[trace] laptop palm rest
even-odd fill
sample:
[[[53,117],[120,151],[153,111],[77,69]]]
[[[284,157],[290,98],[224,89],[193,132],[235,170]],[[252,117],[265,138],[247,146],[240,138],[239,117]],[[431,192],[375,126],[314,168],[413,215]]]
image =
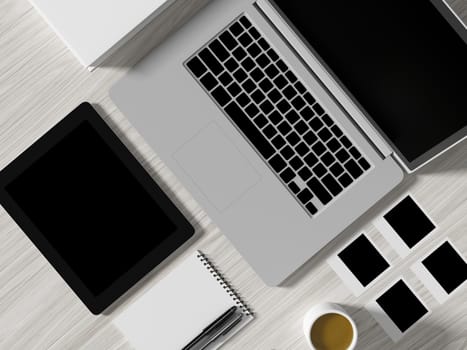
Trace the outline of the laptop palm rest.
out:
[[[179,149],[174,155],[175,160],[177,161],[201,192],[219,212],[226,210],[234,201],[248,192],[261,178],[258,173],[230,140],[215,123],[210,123],[199,132]]]

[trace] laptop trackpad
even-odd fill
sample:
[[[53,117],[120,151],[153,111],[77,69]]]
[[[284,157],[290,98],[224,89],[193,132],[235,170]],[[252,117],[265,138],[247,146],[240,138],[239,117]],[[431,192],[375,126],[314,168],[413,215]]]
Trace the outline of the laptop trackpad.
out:
[[[173,155],[176,160],[190,177],[199,189],[216,208],[220,211],[227,209],[231,203],[243,195],[257,183],[258,183],[261,177],[248,161],[215,123],[210,123],[185,144]]]

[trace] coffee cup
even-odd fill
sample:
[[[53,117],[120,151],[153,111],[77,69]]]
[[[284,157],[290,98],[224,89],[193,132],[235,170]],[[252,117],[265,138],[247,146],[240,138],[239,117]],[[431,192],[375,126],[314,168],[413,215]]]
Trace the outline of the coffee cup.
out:
[[[314,350],[351,350],[355,349],[357,341],[358,333],[355,323],[347,312],[339,305],[332,303],[323,303],[311,308],[306,314],[303,323],[303,330],[309,347]]]

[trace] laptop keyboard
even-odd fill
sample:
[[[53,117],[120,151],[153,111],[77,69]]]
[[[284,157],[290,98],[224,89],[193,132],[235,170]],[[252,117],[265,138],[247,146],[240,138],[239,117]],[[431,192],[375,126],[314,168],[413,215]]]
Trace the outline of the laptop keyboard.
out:
[[[327,112],[316,100],[309,89],[302,83],[246,16],[242,16],[215,37],[185,63],[187,69],[224,112],[243,135],[253,146],[290,191],[311,216],[315,215],[370,168],[370,164]]]

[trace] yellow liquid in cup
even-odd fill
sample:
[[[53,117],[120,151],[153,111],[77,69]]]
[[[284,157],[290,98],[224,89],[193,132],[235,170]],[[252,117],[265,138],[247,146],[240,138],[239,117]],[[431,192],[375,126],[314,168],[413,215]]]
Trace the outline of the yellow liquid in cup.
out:
[[[310,334],[311,340],[314,347],[319,350],[346,350],[351,345],[353,338],[353,329],[352,325],[346,317],[336,313],[329,313],[318,318],[313,325]]]

